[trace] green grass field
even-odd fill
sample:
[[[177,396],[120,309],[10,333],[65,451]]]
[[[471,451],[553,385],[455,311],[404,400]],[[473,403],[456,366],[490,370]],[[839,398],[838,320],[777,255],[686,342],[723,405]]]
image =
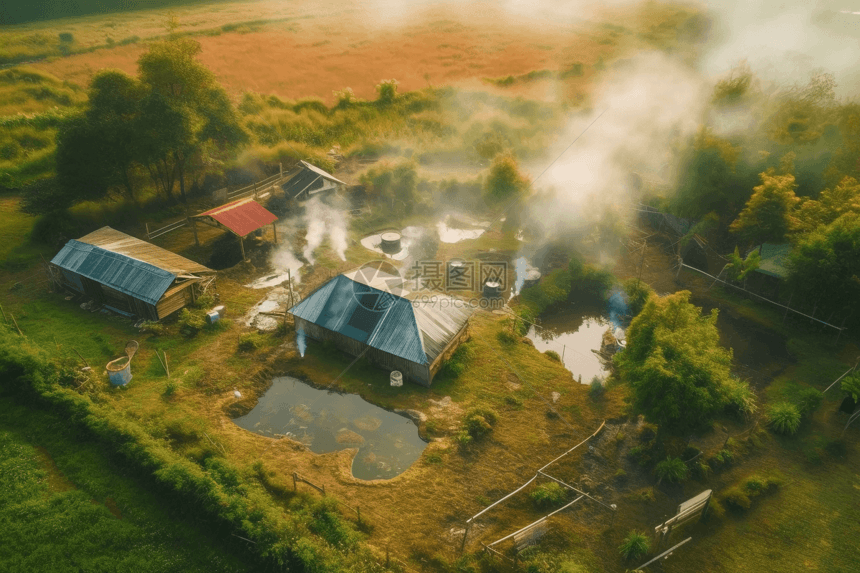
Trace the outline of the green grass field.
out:
[[[26,408],[0,397],[3,414],[0,428],[0,528],[3,532],[3,542],[0,546],[0,570],[54,573],[127,571],[136,573],[174,571],[209,573],[250,571],[239,548],[214,542],[204,523],[194,523],[171,507],[170,501],[139,482],[138,478],[114,463],[106,452],[69,428],[67,424],[49,414]]]

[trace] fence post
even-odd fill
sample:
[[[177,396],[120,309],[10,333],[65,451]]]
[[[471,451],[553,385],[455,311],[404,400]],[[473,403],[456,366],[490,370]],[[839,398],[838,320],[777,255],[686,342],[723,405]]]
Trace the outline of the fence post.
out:
[[[293,478],[294,488],[294,492],[297,491],[297,472],[293,472]]]
[[[360,507],[356,507],[356,510],[358,518],[358,523],[361,524],[361,518]]]
[[[782,323],[784,324],[788,313],[790,309],[790,304],[793,297],[793,291],[792,293],[787,304]]]
[[[145,223],[146,233],[147,241],[151,240],[150,239],[150,233],[148,223]]]
[[[471,524],[472,523],[467,523],[465,528],[464,530],[463,539],[461,544],[460,553],[463,553],[465,549],[467,538]]]

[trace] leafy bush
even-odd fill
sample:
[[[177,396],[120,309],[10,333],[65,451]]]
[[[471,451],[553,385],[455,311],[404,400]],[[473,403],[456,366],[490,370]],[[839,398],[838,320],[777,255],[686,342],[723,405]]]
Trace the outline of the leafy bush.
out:
[[[263,346],[263,338],[256,332],[249,333],[244,333],[239,336],[238,350],[245,352],[255,351]]]
[[[505,395],[505,403],[515,408],[522,408],[523,402],[521,398],[511,394]]]
[[[656,465],[655,470],[658,479],[664,479],[672,483],[679,483],[686,480],[688,475],[688,469],[686,465],[681,459],[677,458],[668,457]]]
[[[608,271],[584,263],[581,259],[574,257],[569,263],[568,268],[570,284],[570,291],[568,297],[571,300],[580,298],[595,301],[605,301],[615,281],[615,277]]]
[[[782,478],[775,476],[762,476],[755,474],[746,478],[737,484],[724,491],[721,497],[726,504],[738,510],[742,510],[749,509],[754,498],[777,489],[783,482]]]
[[[74,37],[72,33],[64,32],[58,35],[60,42],[67,43],[71,43],[74,41]]]
[[[156,336],[164,336],[167,332],[167,327],[160,322],[156,321],[144,321],[140,327],[140,331],[143,332],[152,334]]]
[[[605,392],[605,388],[604,381],[598,376],[594,376],[591,381],[589,387],[589,395],[592,400],[598,400],[603,396]]]
[[[692,465],[691,470],[692,473],[695,478],[703,481],[708,479],[713,470],[709,464],[703,461],[696,460]]]
[[[476,439],[483,438],[491,432],[497,420],[497,414],[492,410],[485,408],[474,408],[468,412],[464,419],[464,429],[470,436]]]
[[[567,499],[567,490],[554,481],[546,484],[541,484],[531,491],[529,495],[537,508],[542,509],[556,507],[562,504]]]
[[[395,79],[388,80],[383,80],[375,87],[379,95],[379,101],[382,103],[392,103],[397,97],[397,87],[399,82]]]
[[[193,338],[206,326],[205,313],[201,311],[187,308],[183,308],[180,312],[177,322],[181,334],[187,338]]]
[[[728,410],[746,417],[752,416],[757,410],[756,395],[747,382],[741,380],[736,377],[732,376],[724,382],[723,387],[726,395],[727,407]]]
[[[170,398],[174,394],[178,388],[178,386],[176,382],[172,380],[168,380],[165,384],[164,388],[162,392],[162,396],[166,398]]]
[[[444,364],[441,370],[443,374],[453,378],[459,377],[466,370],[468,362],[470,361],[474,353],[472,347],[467,344],[461,344]]]
[[[768,421],[769,425],[778,433],[785,435],[794,435],[799,428],[801,421],[801,416],[800,411],[797,406],[788,402],[779,402],[770,406],[767,413]]]
[[[561,361],[561,356],[556,352],[551,350],[547,350],[549,351],[544,352],[545,356],[546,356],[552,360],[560,363]]]
[[[733,462],[733,456],[732,452],[726,449],[723,449],[712,456],[709,461],[710,461],[711,465],[715,468],[730,464]]]
[[[619,548],[620,554],[627,560],[637,559],[647,554],[650,549],[650,541],[645,533],[631,530]]]
[[[510,332],[507,328],[505,328],[497,333],[497,340],[504,345],[511,345],[519,342],[520,338],[514,334]]]
[[[622,283],[623,291],[626,296],[627,312],[632,318],[638,315],[650,297],[654,294],[654,290],[646,283],[637,279],[631,278],[626,280]]]
[[[722,495],[722,501],[727,505],[738,510],[743,510],[751,508],[751,501],[746,491],[742,487],[735,486],[724,491]]]
[[[802,417],[809,417],[818,409],[823,399],[823,393],[817,389],[811,388],[804,388],[799,394],[797,404],[799,410]]]
[[[853,398],[855,402],[860,402],[860,374],[856,373],[843,379],[841,383],[841,389]]]

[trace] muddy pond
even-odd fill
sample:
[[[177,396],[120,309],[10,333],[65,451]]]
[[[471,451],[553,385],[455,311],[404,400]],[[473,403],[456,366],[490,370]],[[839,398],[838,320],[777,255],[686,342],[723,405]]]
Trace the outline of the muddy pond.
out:
[[[351,466],[353,476],[362,480],[390,479],[405,471],[419,458],[427,444],[419,436],[417,426],[410,419],[376,406],[353,394],[343,394],[315,388],[293,377],[286,376],[275,378],[271,387],[259,400],[255,408],[246,415],[233,420],[238,426],[253,432],[272,437],[285,436],[305,444],[312,452],[322,454],[350,448],[359,448]]]
[[[582,384],[589,384],[594,376],[605,378],[608,374],[608,369],[592,350],[600,351],[603,334],[610,326],[610,320],[596,311],[584,311],[580,308],[572,307],[563,307],[541,316],[540,327],[532,325],[526,335],[540,352],[555,351],[562,358],[565,366],[573,375],[575,379],[581,378]]]

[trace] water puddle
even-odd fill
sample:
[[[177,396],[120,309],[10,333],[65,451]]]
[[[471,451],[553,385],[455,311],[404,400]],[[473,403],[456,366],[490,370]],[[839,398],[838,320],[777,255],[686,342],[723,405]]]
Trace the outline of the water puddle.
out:
[[[441,242],[450,244],[459,242],[465,240],[471,240],[476,239],[485,233],[486,228],[476,228],[466,229],[453,226],[455,224],[450,217],[446,217],[445,220],[437,223],[437,231]],[[469,226],[480,227],[481,223],[475,223],[470,221],[463,226]]]
[[[260,398],[256,407],[246,415],[234,420],[237,425],[247,430],[271,437],[287,436],[306,445],[313,452],[322,454],[349,448],[358,448],[352,467],[352,473],[357,478],[367,480],[392,478],[403,472],[419,458],[427,443],[419,437],[417,426],[409,419],[378,407],[353,394],[340,394],[315,388],[295,378],[286,376],[275,378],[272,387]]]
[[[610,326],[609,320],[600,316],[586,316],[580,311],[562,309],[541,319],[541,327],[531,326],[527,336],[541,352],[551,350],[557,352],[566,367],[576,379],[581,378],[582,384],[589,384],[594,376],[606,377],[609,371],[593,350],[600,351],[603,335]]]
[[[290,298],[289,291],[283,287],[276,287],[268,292],[266,298],[250,309],[244,317],[243,321],[245,326],[255,328],[261,331],[268,332],[274,331],[283,320],[283,313],[290,307]]]
[[[286,271],[261,277],[252,282],[244,286],[248,288],[257,289],[261,289],[275,287],[285,283],[289,281],[291,275],[294,280],[298,277],[297,271],[303,265],[300,263],[298,267],[291,269],[289,273]]]

